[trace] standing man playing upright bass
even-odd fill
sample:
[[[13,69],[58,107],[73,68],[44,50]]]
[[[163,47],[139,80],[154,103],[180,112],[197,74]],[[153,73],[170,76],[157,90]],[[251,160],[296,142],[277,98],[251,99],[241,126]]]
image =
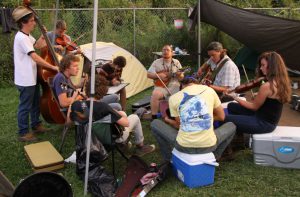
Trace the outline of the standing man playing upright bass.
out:
[[[12,14],[13,18],[17,23],[20,30],[17,33],[14,40],[14,81],[17,88],[20,94],[19,98],[18,115],[18,127],[19,141],[36,141],[37,139],[33,132],[44,132],[48,130],[42,126],[41,122],[39,118],[40,114],[39,104],[40,94],[39,87],[37,83],[37,65],[56,71],[58,71],[57,67],[50,64],[43,59],[38,55],[36,53],[34,48],[38,49],[45,46],[45,39],[41,36],[37,41],[30,34],[34,29],[36,24],[34,14],[29,10],[25,7],[21,6],[14,10]],[[29,113],[30,115],[32,132],[29,132]]]
[[[155,60],[152,64],[148,70],[147,77],[154,80],[155,87],[151,97],[151,101],[150,103],[151,107],[152,119],[156,119],[159,108],[159,101],[169,96],[174,93],[178,92],[180,85],[179,80],[183,78],[182,73],[178,70],[182,68],[180,62],[176,59],[172,58],[173,54],[172,46],[168,45],[165,45],[162,50],[162,58]]]

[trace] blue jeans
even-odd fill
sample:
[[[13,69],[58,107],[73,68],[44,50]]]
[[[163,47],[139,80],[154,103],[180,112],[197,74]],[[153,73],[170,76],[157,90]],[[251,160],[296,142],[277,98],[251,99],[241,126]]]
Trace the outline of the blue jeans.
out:
[[[17,88],[20,94],[19,97],[19,101],[18,112],[17,116],[19,131],[17,132],[21,135],[22,135],[26,134],[29,130],[29,113],[30,115],[31,123],[31,127],[33,127],[37,126],[41,122],[39,118],[40,114],[39,102],[40,98],[40,92],[39,85],[25,87],[16,85]]]
[[[113,94],[109,95],[105,95],[100,101],[108,104],[114,109],[118,111],[121,111],[122,109],[121,105],[119,103],[119,96],[116,94]]]
[[[242,133],[255,134],[268,133],[273,131],[276,127],[276,125],[274,125],[266,121],[259,119],[255,114],[255,112],[243,107],[237,103],[229,103],[228,106],[228,114],[230,115],[226,115],[225,120],[225,122],[233,122],[237,127],[237,132]]]
[[[179,145],[176,141],[177,133],[178,135],[178,130],[172,127],[161,120],[156,119],[151,122],[151,130],[159,145],[161,153],[164,159],[169,161],[171,158],[173,148],[175,147],[178,151],[190,154],[202,154],[206,153],[213,152],[216,158],[219,159],[225,149],[229,144],[232,140],[235,134],[236,128],[233,123],[228,123],[224,124],[214,131],[217,138],[217,144],[211,147],[199,148],[195,148],[183,147]]]

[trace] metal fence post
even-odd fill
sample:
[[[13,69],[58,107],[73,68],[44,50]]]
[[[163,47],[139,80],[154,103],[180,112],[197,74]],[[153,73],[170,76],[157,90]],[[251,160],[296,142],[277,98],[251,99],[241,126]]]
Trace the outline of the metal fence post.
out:
[[[200,68],[201,64],[201,11],[200,0],[198,0],[198,68]]]
[[[133,55],[136,56],[136,9],[134,6],[133,11]]]

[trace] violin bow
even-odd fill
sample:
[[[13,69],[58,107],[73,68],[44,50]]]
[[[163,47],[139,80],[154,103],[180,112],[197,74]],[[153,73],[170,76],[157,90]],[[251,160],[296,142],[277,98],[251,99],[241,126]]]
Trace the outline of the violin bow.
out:
[[[246,77],[247,82],[249,83],[249,79],[245,68],[243,64],[242,63],[242,67]],[[254,98],[254,94],[252,88],[251,90],[252,100]]]
[[[72,41],[65,46],[65,48],[69,46],[71,42],[75,43],[75,42],[85,35],[87,32],[84,32],[84,33],[80,35],[75,39],[73,40],[75,41]]]
[[[167,90],[170,95],[172,95],[170,91],[166,85],[156,72],[154,70],[154,72],[157,77],[161,82]]]

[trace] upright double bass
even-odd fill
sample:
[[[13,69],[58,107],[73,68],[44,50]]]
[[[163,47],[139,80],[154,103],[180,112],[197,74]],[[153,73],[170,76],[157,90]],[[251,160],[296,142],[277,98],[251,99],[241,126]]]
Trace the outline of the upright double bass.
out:
[[[38,78],[40,83],[42,87],[43,93],[41,97],[40,103],[40,107],[41,113],[44,119],[49,123],[64,124],[65,122],[65,117],[58,104],[53,97],[52,93],[51,88],[48,83],[49,79],[54,77],[56,73],[55,71],[46,69],[41,67],[38,67]],[[47,46],[43,49],[42,50],[41,57],[46,61],[51,64],[57,66],[59,66],[59,61],[55,52],[48,37],[47,38],[47,33],[39,19],[39,18],[36,12],[30,7],[31,1],[29,0],[24,0],[23,2],[25,7],[32,11],[35,16],[35,19],[42,34],[46,42]]]

